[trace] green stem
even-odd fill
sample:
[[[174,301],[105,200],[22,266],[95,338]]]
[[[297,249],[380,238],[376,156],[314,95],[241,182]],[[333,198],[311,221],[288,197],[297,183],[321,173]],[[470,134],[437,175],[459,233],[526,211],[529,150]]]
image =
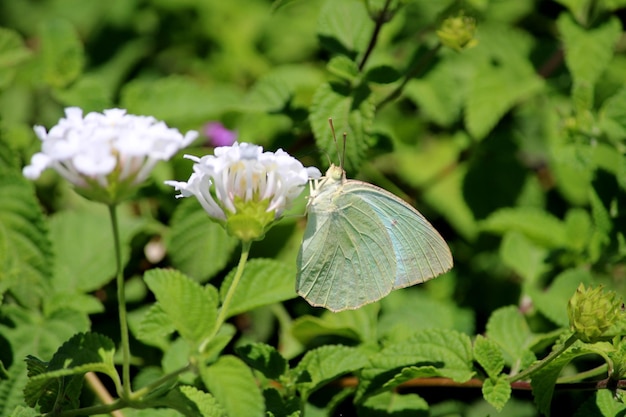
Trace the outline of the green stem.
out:
[[[606,363],[595,368],[575,374],[576,375],[565,376],[558,378],[556,382],[558,384],[565,384],[579,382],[585,379],[605,375],[607,372],[608,367]]]
[[[575,342],[579,339],[575,334],[573,334],[557,349],[553,351],[547,356],[543,360],[535,362],[535,363],[518,374],[509,377],[509,382],[512,383],[518,381],[527,379],[531,375],[535,372],[541,369],[547,365],[571,346]]]
[[[177,377],[179,375],[192,369],[192,365],[188,363],[187,365],[165,375],[156,380],[142,388],[131,394],[130,400],[138,400],[143,396],[149,393],[154,389],[158,388],[166,382]]]
[[[99,405],[76,409],[63,411],[59,412],[52,412],[40,415],[42,417],[64,417],[85,416],[98,415],[109,414],[114,411],[128,406],[128,402],[122,399],[120,399],[110,404]]]
[[[113,232],[116,262],[116,280],[117,288],[118,308],[120,325],[122,353],[123,358],[122,369],[122,387],[117,386],[118,394],[123,398],[127,398],[131,395],[130,372],[130,353],[129,334],[127,320],[127,314],[125,298],[125,285],[122,266],[121,245],[119,231],[119,226],[116,209],[116,205],[110,205],[109,210]]]
[[[251,241],[242,241],[242,251],[234,279],[229,288],[221,307],[216,320],[215,326],[209,337],[204,340],[199,347],[199,351],[203,352],[206,348],[208,344],[215,336],[225,321],[228,310],[236,289],[243,274],[248,257],[251,245]]]

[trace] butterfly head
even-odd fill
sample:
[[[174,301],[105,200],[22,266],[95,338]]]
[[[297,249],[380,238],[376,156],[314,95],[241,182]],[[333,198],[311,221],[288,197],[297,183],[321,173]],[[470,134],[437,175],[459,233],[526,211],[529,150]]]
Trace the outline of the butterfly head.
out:
[[[345,179],[345,171],[342,167],[332,164],[331,164],[330,168],[326,171],[325,178],[326,178],[328,182],[337,182],[341,181]]]

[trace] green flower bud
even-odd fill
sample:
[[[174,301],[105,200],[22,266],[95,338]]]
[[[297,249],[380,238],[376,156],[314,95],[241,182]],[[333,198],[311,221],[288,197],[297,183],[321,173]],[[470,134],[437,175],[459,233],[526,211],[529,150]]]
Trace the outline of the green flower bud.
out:
[[[603,286],[599,286],[595,288],[587,288],[581,283],[570,300],[568,306],[568,314],[570,323],[570,327],[583,342],[593,342],[606,335],[607,330],[616,325],[624,318],[623,304],[621,298],[613,291],[603,292]]]
[[[476,23],[474,19],[470,17],[462,15],[451,17],[445,19],[440,29],[436,32],[442,44],[457,51],[476,46],[478,42],[475,38],[476,27]]]

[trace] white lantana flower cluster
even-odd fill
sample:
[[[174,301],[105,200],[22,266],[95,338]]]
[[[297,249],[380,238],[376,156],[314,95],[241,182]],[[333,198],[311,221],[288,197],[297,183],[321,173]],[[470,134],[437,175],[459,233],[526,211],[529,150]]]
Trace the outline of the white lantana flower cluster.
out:
[[[301,193],[309,178],[319,178],[321,174],[318,169],[313,167],[305,168],[299,161],[280,149],[275,152],[263,151],[262,146],[235,142],[232,146],[216,147],[213,155],[207,155],[200,158],[189,155],[184,156],[194,161],[193,172],[187,182],[165,181],[181,193],[177,197],[195,196],[209,216],[226,226],[229,233],[243,240],[252,240],[261,238],[272,223],[279,218],[292,202]]]
[[[47,132],[43,126],[36,126],[34,130],[42,142],[42,151],[33,155],[30,165],[24,167],[23,174],[28,178],[37,179],[46,168],[53,168],[62,176],[76,186],[78,191],[89,198],[109,204],[114,204],[127,197],[140,184],[146,179],[158,161],[170,159],[174,154],[191,143],[199,134],[194,131],[188,131],[184,136],[176,129],[168,127],[165,123],[150,116],[128,115],[124,109],[108,109],[102,113],[92,112],[84,116],[82,109],[75,107],[65,109],[65,116]]]

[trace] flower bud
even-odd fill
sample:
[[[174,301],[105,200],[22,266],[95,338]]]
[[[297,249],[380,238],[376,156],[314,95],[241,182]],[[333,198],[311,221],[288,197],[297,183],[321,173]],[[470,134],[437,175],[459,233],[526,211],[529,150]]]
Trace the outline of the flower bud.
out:
[[[621,298],[613,291],[603,291],[603,286],[599,286],[595,288],[587,288],[581,283],[572,297],[569,301],[568,308],[568,314],[571,328],[582,342],[593,342],[606,335],[607,330],[618,324],[624,317],[624,312]]]
[[[436,32],[442,44],[459,52],[464,49],[476,46],[478,42],[475,38],[476,27],[476,23],[474,19],[470,17],[462,15],[446,18],[438,31]]]

